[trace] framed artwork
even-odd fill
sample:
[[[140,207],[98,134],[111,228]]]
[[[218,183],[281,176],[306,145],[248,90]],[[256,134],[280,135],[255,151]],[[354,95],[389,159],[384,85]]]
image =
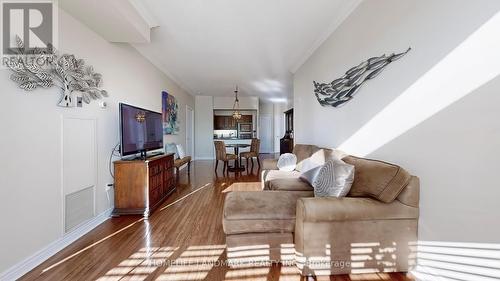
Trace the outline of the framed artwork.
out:
[[[162,108],[163,130],[165,135],[175,135],[179,133],[178,110],[178,105],[177,101],[174,96],[170,95],[166,91],[162,91]]]

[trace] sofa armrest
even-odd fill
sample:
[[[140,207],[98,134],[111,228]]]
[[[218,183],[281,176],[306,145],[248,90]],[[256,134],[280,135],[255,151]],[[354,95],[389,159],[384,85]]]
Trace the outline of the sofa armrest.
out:
[[[305,222],[323,222],[346,221],[381,220],[410,219],[417,219],[419,214],[419,209],[414,207],[403,204],[397,200],[390,203],[384,203],[375,199],[360,197],[345,197],[341,198],[327,197],[315,197],[313,198],[302,198],[298,200],[296,210],[296,219]]]
[[[276,159],[264,159],[263,162],[262,166],[262,170],[278,170],[278,168],[277,164],[278,160]]]

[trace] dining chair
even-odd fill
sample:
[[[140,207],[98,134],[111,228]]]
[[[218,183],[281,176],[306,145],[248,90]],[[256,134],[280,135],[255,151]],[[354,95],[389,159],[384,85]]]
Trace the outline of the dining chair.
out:
[[[250,151],[240,153],[240,159],[242,158],[246,158],[246,164],[248,168],[248,163],[249,159],[250,159],[252,163],[252,168],[254,164],[253,160],[254,156],[257,160],[257,162],[260,169],[259,151],[260,147],[260,140],[256,138],[253,138],[251,142],[250,149]],[[241,159],[240,162],[241,164]]]
[[[231,160],[237,160],[237,155],[233,154],[230,154],[226,153],[226,149],[225,144],[223,141],[214,141],[215,150],[216,154],[216,159],[215,172],[217,172],[218,165],[219,161],[223,161],[224,162],[223,173],[225,173],[228,167],[228,162]]]

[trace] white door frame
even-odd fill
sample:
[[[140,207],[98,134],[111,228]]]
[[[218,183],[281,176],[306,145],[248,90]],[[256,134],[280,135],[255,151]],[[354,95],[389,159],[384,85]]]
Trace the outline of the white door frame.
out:
[[[273,118],[272,114],[261,114],[263,113],[259,114],[259,136],[261,143],[260,152],[263,153],[273,153],[274,149],[274,143],[273,134],[274,136],[273,127]],[[261,122],[264,117],[270,121],[269,128],[267,128],[269,134],[268,139],[264,139],[263,133],[264,131],[263,123]],[[264,149],[268,147],[268,150]],[[265,146],[267,143],[267,147]]]
[[[190,156],[194,159],[195,152],[193,151],[195,150],[194,145],[194,136],[195,132],[194,127],[194,120],[195,114],[194,110],[191,106],[187,105],[186,106],[186,134],[185,136],[186,146],[190,146],[190,153],[193,154],[188,156]],[[188,114],[192,114],[191,119],[191,139],[189,143],[188,141],[188,137],[189,135],[187,131],[187,126]]]

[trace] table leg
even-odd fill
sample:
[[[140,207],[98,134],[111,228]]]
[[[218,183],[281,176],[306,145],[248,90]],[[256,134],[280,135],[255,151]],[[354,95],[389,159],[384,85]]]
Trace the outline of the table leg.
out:
[[[236,156],[237,156],[235,162],[234,167],[230,168],[230,171],[236,172],[237,171],[244,171],[246,167],[240,166],[239,159],[239,148],[238,146],[234,146],[236,147],[234,148]]]

